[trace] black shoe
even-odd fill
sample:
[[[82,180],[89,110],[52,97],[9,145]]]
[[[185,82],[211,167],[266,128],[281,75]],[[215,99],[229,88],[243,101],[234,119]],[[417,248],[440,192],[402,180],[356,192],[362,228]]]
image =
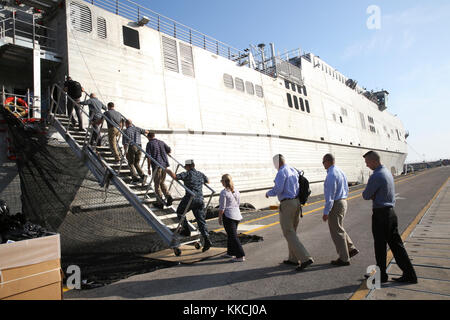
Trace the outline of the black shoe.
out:
[[[202,251],[203,252],[204,252],[210,249],[210,248],[212,244],[212,243],[209,238],[205,238],[204,245]]]
[[[163,209],[164,207],[164,205],[160,203],[154,203],[153,206],[158,209]]]
[[[288,265],[292,265],[297,266],[300,264],[297,262],[293,262],[289,260],[285,260],[281,263]]]
[[[181,235],[186,237],[190,237],[191,233],[191,231],[187,229],[183,228],[179,233]]]
[[[147,175],[144,175],[141,179],[141,186],[144,187],[146,185]]]
[[[301,265],[295,269],[297,270],[295,271],[302,271],[306,268],[312,264],[313,264],[313,260],[311,259],[308,260],[308,261],[301,263]]]
[[[343,261],[339,258],[336,260],[331,261],[331,264],[337,266],[349,266],[350,264],[350,262],[345,262]]]
[[[168,195],[166,198],[167,205],[170,206],[172,205],[173,201],[173,200],[172,196]]]
[[[351,258],[359,253],[359,250],[355,249],[351,249],[353,250],[349,251],[349,257]]]
[[[413,276],[406,276],[404,275],[398,278],[391,278],[395,281],[401,283],[406,283],[417,284],[418,282],[417,277]]]

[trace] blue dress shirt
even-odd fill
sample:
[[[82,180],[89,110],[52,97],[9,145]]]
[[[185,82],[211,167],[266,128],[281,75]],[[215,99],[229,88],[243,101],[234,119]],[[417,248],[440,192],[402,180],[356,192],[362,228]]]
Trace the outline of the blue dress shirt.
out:
[[[324,183],[324,189],[325,205],[323,213],[324,215],[328,215],[334,205],[334,201],[348,198],[348,193],[349,193],[347,177],[340,169],[333,165],[327,169],[327,176]]]
[[[299,192],[299,175],[297,171],[293,168],[287,165],[282,165],[279,169],[277,174],[275,178],[275,186],[270,190],[267,193],[268,196],[277,196],[279,201],[286,199],[292,199],[297,197]]]
[[[395,203],[395,189],[394,180],[392,174],[385,166],[381,165],[375,169],[369,179],[366,187],[362,195],[365,200],[369,200],[373,198],[373,208],[394,207]]]

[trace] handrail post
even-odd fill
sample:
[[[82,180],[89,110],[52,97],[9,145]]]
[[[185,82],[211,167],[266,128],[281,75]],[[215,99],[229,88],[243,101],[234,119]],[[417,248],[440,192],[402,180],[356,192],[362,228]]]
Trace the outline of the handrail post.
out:
[[[33,49],[35,49],[35,35],[36,37],[35,32],[35,16],[33,13],[32,18],[32,29],[33,29],[32,33],[33,45]]]
[[[115,12],[117,16],[119,12],[118,4],[119,6],[119,0],[116,0],[116,12]]]
[[[174,38],[177,38],[176,30],[177,32],[176,28],[176,24],[174,21]]]
[[[12,15],[13,25],[13,43],[14,45],[16,43],[15,30],[16,32],[15,28],[16,30],[15,21],[15,12],[17,11],[13,10],[12,12],[13,16]]]

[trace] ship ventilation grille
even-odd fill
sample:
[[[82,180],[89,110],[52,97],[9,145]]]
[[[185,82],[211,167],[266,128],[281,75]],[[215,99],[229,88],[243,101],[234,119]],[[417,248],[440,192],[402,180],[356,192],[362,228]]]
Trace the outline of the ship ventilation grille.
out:
[[[223,76],[224,80],[224,83],[227,88],[233,89],[234,87],[233,77],[232,76],[228,74],[224,74]]]
[[[264,96],[263,89],[261,86],[257,85],[255,85],[255,91],[257,96],[261,98],[265,97]]]
[[[106,22],[105,18],[99,17],[97,17],[97,29],[98,37],[102,39],[106,39],[107,37],[107,33]]]
[[[177,72],[179,72],[178,61],[177,47],[176,40],[171,39],[163,36],[162,39],[163,48],[164,62],[165,68],[172,71]]]
[[[181,68],[183,74],[187,76],[195,77],[194,68],[193,58],[192,47],[189,46],[181,43],[179,44],[180,48]]]
[[[236,89],[240,91],[244,92],[245,88],[244,90],[244,83],[242,79],[238,78],[236,78],[235,81]]]
[[[72,27],[77,31],[88,33],[92,32],[92,17],[90,9],[85,5],[75,2],[71,2],[70,7],[70,18]]]

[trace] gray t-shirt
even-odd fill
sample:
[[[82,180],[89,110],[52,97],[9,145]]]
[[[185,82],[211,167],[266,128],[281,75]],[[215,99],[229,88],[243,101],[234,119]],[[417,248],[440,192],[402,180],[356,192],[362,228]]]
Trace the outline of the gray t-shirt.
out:
[[[119,126],[122,119],[125,119],[121,113],[115,110],[112,109],[107,111],[104,114],[104,116],[115,123]],[[113,127],[108,121],[107,123],[109,128]]]

